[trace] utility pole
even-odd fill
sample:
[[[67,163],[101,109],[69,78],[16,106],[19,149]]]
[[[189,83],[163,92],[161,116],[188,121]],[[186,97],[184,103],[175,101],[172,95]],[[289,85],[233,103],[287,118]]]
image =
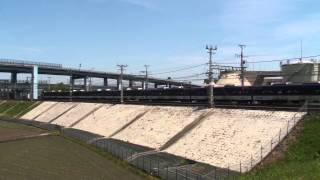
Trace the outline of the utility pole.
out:
[[[208,77],[209,83],[208,81],[209,87],[209,103],[210,107],[213,107],[214,105],[213,88],[213,68],[212,55],[216,53],[214,52],[217,51],[217,46],[214,47],[214,48],[211,46],[206,45],[206,50],[208,50],[209,56],[209,64],[208,62],[209,68]]]
[[[123,73],[125,69],[127,66],[128,65],[117,65],[120,69],[121,74],[120,75],[120,84],[121,88],[120,91],[121,89],[120,96],[120,102],[123,103],[124,102],[123,93]]]
[[[241,82],[241,87],[244,87],[244,67],[245,63],[243,51],[246,46],[247,45],[244,45],[240,44],[239,47],[241,48],[241,52],[240,56],[241,62],[240,66],[241,68],[241,72],[240,76]]]
[[[148,89],[148,69],[149,65],[144,65],[145,69],[145,71],[141,71],[141,73],[145,73],[145,81],[143,89],[146,90]]]

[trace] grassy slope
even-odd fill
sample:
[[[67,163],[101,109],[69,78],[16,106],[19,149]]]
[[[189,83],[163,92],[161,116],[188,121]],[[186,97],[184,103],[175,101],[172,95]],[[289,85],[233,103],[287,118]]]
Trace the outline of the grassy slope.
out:
[[[34,105],[35,105],[36,102],[26,101],[9,101],[2,103],[0,106],[0,115],[2,116],[6,116],[13,117],[17,115],[21,115],[25,113],[29,110],[31,110],[30,107]]]
[[[7,110],[13,106],[18,102],[16,101],[7,101],[1,104],[0,105],[0,112],[1,114],[5,112]]]
[[[259,170],[254,171],[243,177],[243,179],[320,179],[320,114],[315,114],[308,117],[304,124],[304,128],[301,133],[297,138],[296,142],[290,146],[283,159],[272,163]]]

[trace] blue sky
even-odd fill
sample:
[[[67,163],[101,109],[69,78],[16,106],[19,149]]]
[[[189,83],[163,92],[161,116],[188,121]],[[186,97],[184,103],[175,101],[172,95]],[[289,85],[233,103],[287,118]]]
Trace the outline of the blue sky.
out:
[[[214,58],[216,62],[224,63],[240,61],[233,55],[239,52],[238,43],[247,44],[245,53],[253,56],[247,57],[249,61],[295,57],[300,55],[300,41],[303,41],[303,55],[311,55],[320,54],[320,1],[312,0],[159,0],[41,0],[0,0],[0,58],[6,58],[36,60],[63,64],[76,67],[82,62],[83,67],[89,69],[93,68],[106,71],[116,71],[116,65],[120,63],[129,65],[127,72],[132,73],[137,73],[142,70],[145,63],[151,65],[150,70],[155,73],[178,67],[201,64],[207,62],[207,55],[204,48],[206,44],[218,45],[218,50]],[[195,69],[177,73],[158,75],[162,77],[171,76],[183,76],[204,72],[205,66]],[[278,63],[263,63],[248,67],[263,70],[268,70],[278,68]]]

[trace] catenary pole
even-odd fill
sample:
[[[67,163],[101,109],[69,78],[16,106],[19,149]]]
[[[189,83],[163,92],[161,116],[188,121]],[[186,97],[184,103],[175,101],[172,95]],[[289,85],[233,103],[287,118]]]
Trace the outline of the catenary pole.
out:
[[[217,47],[216,45],[213,49],[213,46],[208,46],[207,44],[206,49],[207,51],[208,49],[209,57],[209,64],[208,62],[209,67],[208,78],[209,83],[208,81],[209,93],[209,106],[212,107],[214,106],[213,88],[213,66],[212,55],[215,54],[216,49],[217,51]]]
[[[120,92],[120,102],[123,103],[124,102],[123,93],[123,73],[125,69],[127,66],[128,65],[117,65],[120,69],[120,73],[121,71],[120,76],[120,87],[121,85]]]
[[[245,64],[244,55],[243,51],[246,46],[242,44],[240,44],[239,47],[241,48],[241,52],[240,56],[241,62],[240,61],[241,65],[240,63],[241,71],[240,77],[241,81],[241,87],[244,87],[244,66]]]

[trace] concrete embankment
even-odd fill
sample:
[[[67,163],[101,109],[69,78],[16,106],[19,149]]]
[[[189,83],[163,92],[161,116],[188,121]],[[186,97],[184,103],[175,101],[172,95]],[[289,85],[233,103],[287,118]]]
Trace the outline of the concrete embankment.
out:
[[[262,147],[275,137],[277,137],[280,131],[290,130],[293,127],[288,128],[288,123],[294,117],[300,119],[305,113],[278,111],[221,109],[199,109],[192,107],[145,106],[141,105],[116,105],[108,104],[69,102],[44,102],[22,117],[24,119],[51,123],[99,134],[108,138],[112,138],[148,147],[204,163],[223,168],[229,167],[233,170],[239,171],[238,162],[249,162],[252,157],[256,155]],[[273,148],[278,142],[274,141]],[[245,171],[251,169],[249,168],[242,170]],[[235,164],[235,167],[229,166]]]

